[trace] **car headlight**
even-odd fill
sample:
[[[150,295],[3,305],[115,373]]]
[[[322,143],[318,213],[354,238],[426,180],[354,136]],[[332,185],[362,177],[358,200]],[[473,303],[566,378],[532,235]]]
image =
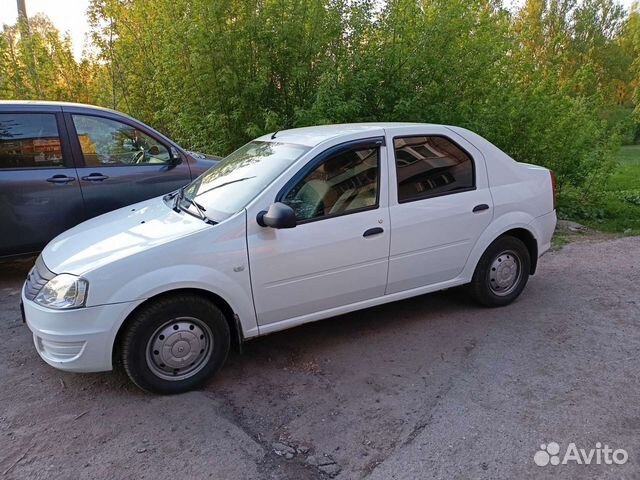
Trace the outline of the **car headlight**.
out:
[[[88,282],[82,278],[69,274],[59,274],[48,282],[37,295],[33,301],[43,306],[54,309],[66,309],[83,307],[85,303],[88,286]]]

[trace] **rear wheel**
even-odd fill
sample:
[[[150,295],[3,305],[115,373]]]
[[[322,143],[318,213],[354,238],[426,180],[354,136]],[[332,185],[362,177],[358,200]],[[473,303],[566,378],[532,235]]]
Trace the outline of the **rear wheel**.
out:
[[[476,301],[485,306],[496,307],[507,305],[514,301],[520,294],[524,288],[528,280],[531,262],[529,251],[522,241],[512,236],[504,236],[498,238],[490,245],[482,256],[476,267],[470,287],[471,294]]]
[[[198,387],[208,378],[221,368],[225,361],[230,348],[230,334],[227,322],[223,314],[214,304],[203,298],[196,295],[181,294],[160,299],[146,306],[135,314],[125,331],[122,343],[122,362],[129,377],[138,387],[150,392],[165,394],[181,393]]]

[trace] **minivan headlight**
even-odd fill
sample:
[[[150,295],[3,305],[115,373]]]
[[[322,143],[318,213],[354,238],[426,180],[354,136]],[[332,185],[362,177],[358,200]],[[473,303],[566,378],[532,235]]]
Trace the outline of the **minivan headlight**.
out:
[[[54,309],[66,309],[84,307],[88,288],[88,282],[82,278],[69,274],[60,274],[49,281],[42,289],[35,298],[34,301],[43,306]]]

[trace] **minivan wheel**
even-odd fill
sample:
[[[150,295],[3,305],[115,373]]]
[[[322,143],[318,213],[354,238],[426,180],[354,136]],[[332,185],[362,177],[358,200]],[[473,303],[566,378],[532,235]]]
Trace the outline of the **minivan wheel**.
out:
[[[136,385],[146,391],[163,394],[176,394],[197,388],[223,366],[230,348],[230,334],[228,324],[223,314],[217,306],[204,298],[195,295],[178,294],[159,299],[138,311],[127,326],[123,336],[121,352],[123,365],[127,374]]]
[[[507,305],[514,301],[523,290],[528,280],[531,261],[529,251],[522,241],[512,236],[503,236],[495,240],[487,249],[482,256],[476,267],[470,287],[470,291],[474,299],[482,305],[490,307],[497,307]]]

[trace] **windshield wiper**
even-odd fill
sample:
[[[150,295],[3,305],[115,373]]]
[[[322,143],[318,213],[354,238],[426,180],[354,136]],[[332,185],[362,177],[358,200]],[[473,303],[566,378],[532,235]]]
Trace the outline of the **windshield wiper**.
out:
[[[194,197],[198,197],[211,191],[228,185],[231,184],[239,182],[253,178],[255,178],[255,176],[251,176],[249,177],[244,177],[239,179],[233,180],[217,185],[206,190],[202,192],[197,193]]]
[[[185,196],[184,193],[184,187],[182,187],[176,195],[176,201],[173,208],[177,211],[183,210],[188,212],[188,210],[181,208],[179,204],[181,200],[185,200],[195,207],[201,219],[207,223],[213,225],[218,223],[211,219],[204,213],[206,210],[204,207],[194,200]]]
[[[208,223],[212,222],[211,221],[206,215],[204,212],[204,208],[195,201],[189,198],[183,196],[184,201],[185,200],[195,207],[200,217]]]
[[[173,206],[173,210],[179,213],[181,211],[179,207],[179,202],[181,198],[181,194],[183,190],[182,186],[178,191],[176,191],[171,199],[175,200],[174,201]]]
[[[232,180],[210,188],[202,192],[197,193],[193,199],[185,196],[184,191],[185,191],[185,187],[180,188],[176,193],[174,206],[174,210],[179,211],[183,210],[190,213],[189,210],[185,209],[180,206],[180,201],[185,200],[195,207],[201,219],[210,224],[215,225],[217,222],[207,217],[205,213],[206,209],[199,203],[195,201],[195,198],[221,187],[253,178],[256,176],[251,176],[233,180]]]

